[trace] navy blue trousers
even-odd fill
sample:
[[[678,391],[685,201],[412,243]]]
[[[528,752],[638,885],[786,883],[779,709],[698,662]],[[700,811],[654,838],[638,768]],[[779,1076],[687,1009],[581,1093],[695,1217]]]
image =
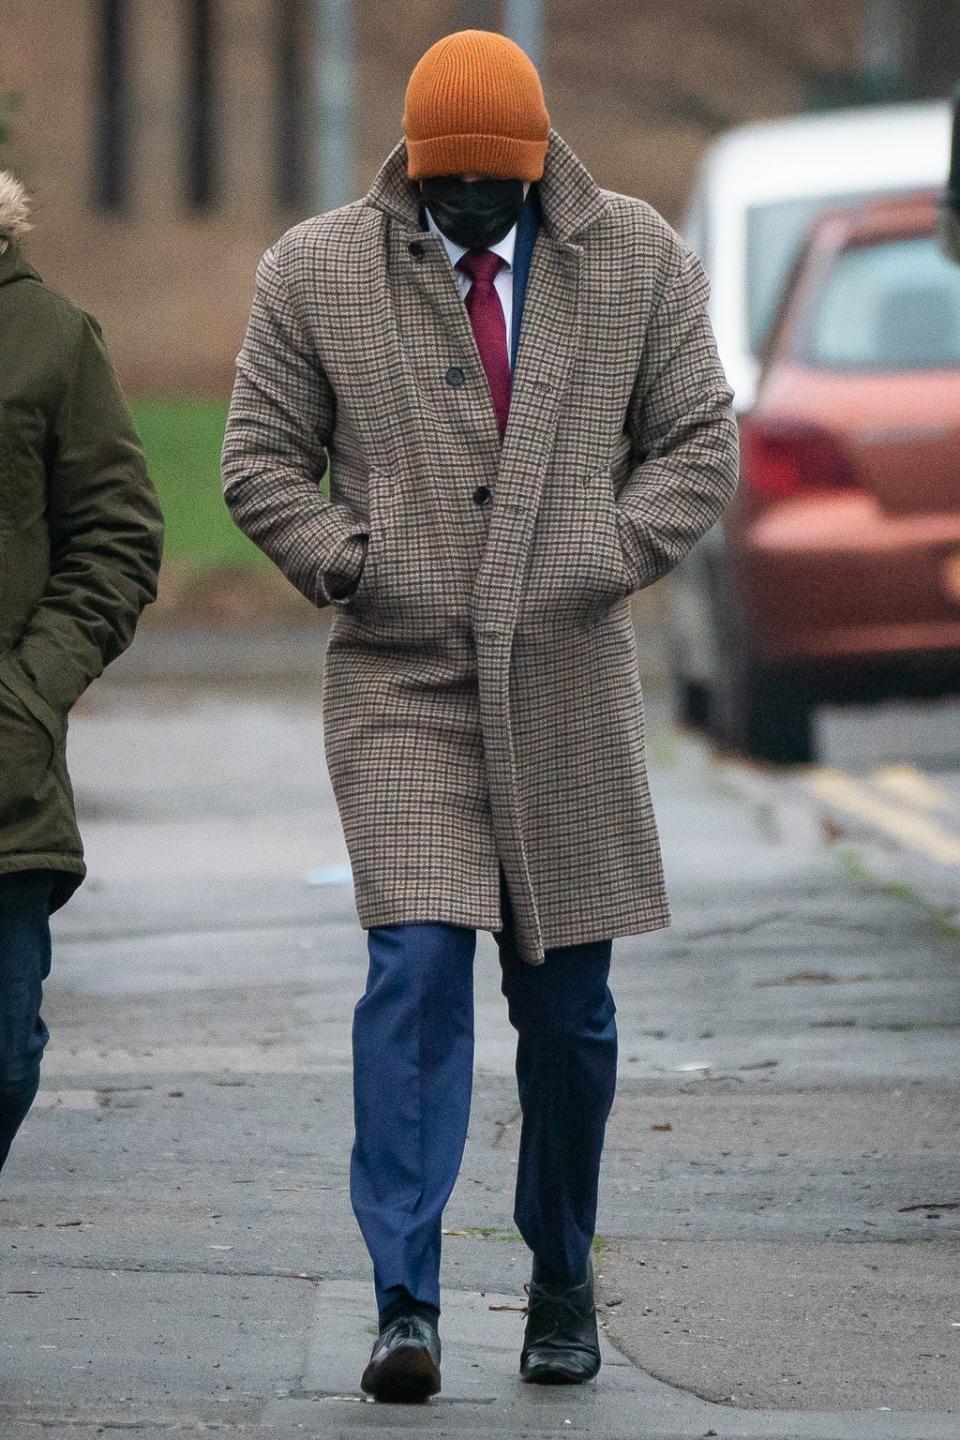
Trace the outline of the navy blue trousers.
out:
[[[41,1015],[42,985],[50,973],[51,949],[49,914],[56,877],[51,871],[35,870],[0,875],[0,1170],[6,1159],[15,1135],[32,1104],[39,1085],[41,1056],[50,1034]]]
[[[350,1168],[350,1200],[373,1263],[375,1292],[380,1317],[409,1298],[440,1309],[439,1278],[442,1214],[457,1177],[463,1155],[471,1101],[474,1048],[473,965],[477,931],[448,923],[382,925],[368,929],[369,969],[366,990],[355,1009],[353,1027],[355,1135]],[[616,1008],[608,985],[611,940],[548,950],[544,965],[532,967],[517,956],[507,899],[503,929],[495,934],[510,1022],[517,1032],[516,1072],[522,1120],[513,1218],[543,1277],[574,1282],[583,1278],[595,1229],[600,1164],[606,1123],[615,1093],[617,1064]]]

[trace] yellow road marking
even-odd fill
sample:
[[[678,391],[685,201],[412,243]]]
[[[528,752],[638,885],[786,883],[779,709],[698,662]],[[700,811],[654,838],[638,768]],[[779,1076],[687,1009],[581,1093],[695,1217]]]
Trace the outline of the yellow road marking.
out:
[[[904,845],[944,865],[960,867],[960,835],[950,832],[936,821],[909,811],[871,793],[865,785],[842,772],[825,768],[815,771],[806,778],[805,785],[823,799],[866,820]]]
[[[949,811],[960,806],[960,797],[951,795],[945,790],[935,784],[916,767],[907,764],[880,768],[871,777],[872,783],[918,809],[929,811]]]

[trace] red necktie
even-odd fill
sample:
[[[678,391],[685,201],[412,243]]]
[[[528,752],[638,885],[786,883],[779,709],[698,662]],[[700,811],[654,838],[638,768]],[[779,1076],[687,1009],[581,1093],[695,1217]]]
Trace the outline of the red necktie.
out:
[[[511,374],[509,362],[504,312],[493,280],[504,261],[500,256],[489,250],[469,250],[457,262],[457,268],[470,276],[473,282],[464,300],[480,356],[487,378],[501,439],[506,429],[510,400]]]

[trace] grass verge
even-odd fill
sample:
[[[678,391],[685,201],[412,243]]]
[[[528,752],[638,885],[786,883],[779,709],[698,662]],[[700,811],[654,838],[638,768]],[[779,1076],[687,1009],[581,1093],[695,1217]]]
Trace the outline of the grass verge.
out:
[[[132,403],[135,421],[146,451],[150,473],[158,493],[165,520],[167,559],[193,570],[265,566],[269,562],[234,524],[222,499],[219,465],[227,407],[226,402],[191,399],[142,399]]]

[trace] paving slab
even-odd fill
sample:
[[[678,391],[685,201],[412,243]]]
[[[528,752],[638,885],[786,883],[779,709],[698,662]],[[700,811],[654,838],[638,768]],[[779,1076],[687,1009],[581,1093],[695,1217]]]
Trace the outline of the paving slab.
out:
[[[877,1412],[882,1408],[923,1412],[946,1406],[960,1435],[960,1406],[957,1377],[960,1358],[960,1313],[955,1270],[944,1264],[944,1250],[935,1244],[825,1243],[767,1241],[656,1241],[642,1245],[613,1237],[605,1257],[606,1295],[618,1303],[606,1309],[609,1331],[638,1364],[651,1373],[716,1400],[733,1395],[736,1407]]]
[[[712,1433],[730,1438],[782,1434],[830,1440],[919,1436],[957,1436],[956,1417],[927,1417],[925,1431],[914,1426],[915,1417],[875,1412],[868,1417],[851,1415],[741,1414],[729,1406],[708,1403],[635,1367],[603,1337],[603,1366],[598,1382],[583,1387],[545,1388],[525,1385],[516,1375],[523,1317],[515,1312],[515,1296],[447,1292],[441,1321],[444,1350],[444,1391],[424,1406],[380,1405],[357,1397],[357,1359],[373,1343],[366,1291],[349,1281],[318,1286],[318,1307],[304,1387],[295,1394],[271,1401],[263,1418],[280,1426],[316,1415],[316,1409],[338,1417],[327,1433],[346,1435],[421,1427],[428,1433],[447,1435],[500,1434],[525,1436],[585,1434],[617,1440],[660,1440],[667,1436],[699,1437]]]
[[[142,1426],[191,1428],[233,1426],[258,1420],[266,1393],[289,1389],[303,1366],[302,1345],[312,1309],[312,1288],[307,1281],[269,1276],[216,1274],[205,1271],[151,1271],[93,1266],[5,1264],[2,1277],[2,1322],[0,1346],[0,1434],[6,1439],[9,1425],[29,1422],[47,1434],[61,1426],[136,1431]]]

